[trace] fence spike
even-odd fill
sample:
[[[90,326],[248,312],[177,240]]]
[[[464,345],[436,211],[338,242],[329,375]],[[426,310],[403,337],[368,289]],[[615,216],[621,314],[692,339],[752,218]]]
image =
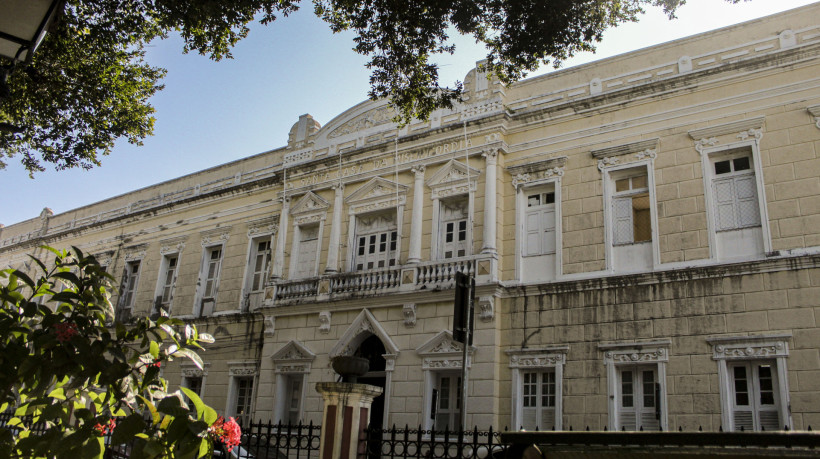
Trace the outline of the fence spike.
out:
[[[679,426],[679,432],[682,432],[683,431],[682,426]]]
[[[590,427],[587,425],[585,430],[588,432],[590,431]]]
[[[743,432],[745,431],[744,426],[741,426],[740,431]]]
[[[572,431],[573,430],[572,425],[570,425],[569,430],[570,431]]]
[[[807,430],[810,432],[812,431],[811,425],[809,425]]]
[[[643,432],[642,431],[644,430],[642,424],[639,429],[639,431]]]
[[[622,431],[625,432],[625,426],[622,426]]]
[[[606,432],[608,431],[608,429],[606,425],[605,424],[603,431]]]
[[[702,426],[699,426],[698,431],[700,432],[704,431],[703,430]],[[722,432],[722,427],[721,430]]]
[[[785,431],[789,431],[790,430],[788,425],[784,425],[784,429]]]
[[[765,426],[762,426],[761,424],[761,431],[765,431]]]
[[[723,432],[722,424],[721,426],[720,424],[719,431],[719,432]]]

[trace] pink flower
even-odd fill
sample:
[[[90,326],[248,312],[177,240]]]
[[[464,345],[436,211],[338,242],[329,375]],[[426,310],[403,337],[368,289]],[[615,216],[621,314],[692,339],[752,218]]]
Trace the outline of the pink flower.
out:
[[[222,416],[219,416],[215,423],[209,428],[209,433],[213,441],[220,441],[227,447],[229,452],[234,448],[232,447],[239,445],[241,441],[241,429],[232,416],[226,422]]]
[[[59,342],[66,342],[68,341],[79,332],[76,324],[69,322],[62,322],[54,325],[55,333]]]

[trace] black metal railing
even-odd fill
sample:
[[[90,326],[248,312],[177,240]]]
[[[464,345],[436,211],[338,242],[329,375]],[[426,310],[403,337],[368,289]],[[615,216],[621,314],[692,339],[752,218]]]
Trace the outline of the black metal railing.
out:
[[[229,452],[222,448],[225,456],[231,459],[286,459],[318,458],[319,454],[321,426],[312,423],[306,424],[282,424],[264,423],[260,422],[252,422],[246,426],[242,426],[242,435],[240,445],[234,448]]]
[[[412,429],[408,426],[401,428],[394,426],[390,429],[382,429],[371,426],[366,431],[363,439],[364,445],[358,451],[365,451],[359,455],[359,459],[394,458],[466,458],[470,459],[504,457],[506,446],[501,444],[499,440],[499,434],[491,429],[481,432],[477,427],[470,431],[439,431],[425,430],[420,427]]]

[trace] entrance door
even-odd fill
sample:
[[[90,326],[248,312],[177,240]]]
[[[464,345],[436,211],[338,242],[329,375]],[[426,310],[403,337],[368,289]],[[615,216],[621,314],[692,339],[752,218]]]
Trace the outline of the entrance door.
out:
[[[375,398],[372,403],[370,411],[370,427],[374,429],[382,430],[386,428],[384,424],[384,410],[386,378],[386,374],[385,370],[386,364],[385,360],[383,356],[386,352],[384,345],[376,335],[372,335],[361,343],[354,355],[368,359],[370,366],[369,371],[363,376],[358,378],[359,383],[372,385],[382,388],[382,394]],[[380,458],[379,452],[381,449],[381,432],[371,432],[369,436],[370,439],[367,446],[368,453],[368,457],[373,458]]]

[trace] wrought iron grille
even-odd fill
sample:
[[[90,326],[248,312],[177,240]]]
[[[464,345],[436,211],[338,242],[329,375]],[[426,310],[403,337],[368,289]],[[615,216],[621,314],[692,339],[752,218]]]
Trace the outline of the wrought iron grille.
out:
[[[403,428],[380,429],[372,426],[365,430],[364,444],[360,451],[359,459],[398,458],[466,458],[470,459],[499,458],[504,457],[506,446],[499,443],[499,434],[491,428],[486,431],[480,431],[476,428],[470,431],[441,431],[423,430],[420,425],[417,429],[412,429],[407,426]]]

